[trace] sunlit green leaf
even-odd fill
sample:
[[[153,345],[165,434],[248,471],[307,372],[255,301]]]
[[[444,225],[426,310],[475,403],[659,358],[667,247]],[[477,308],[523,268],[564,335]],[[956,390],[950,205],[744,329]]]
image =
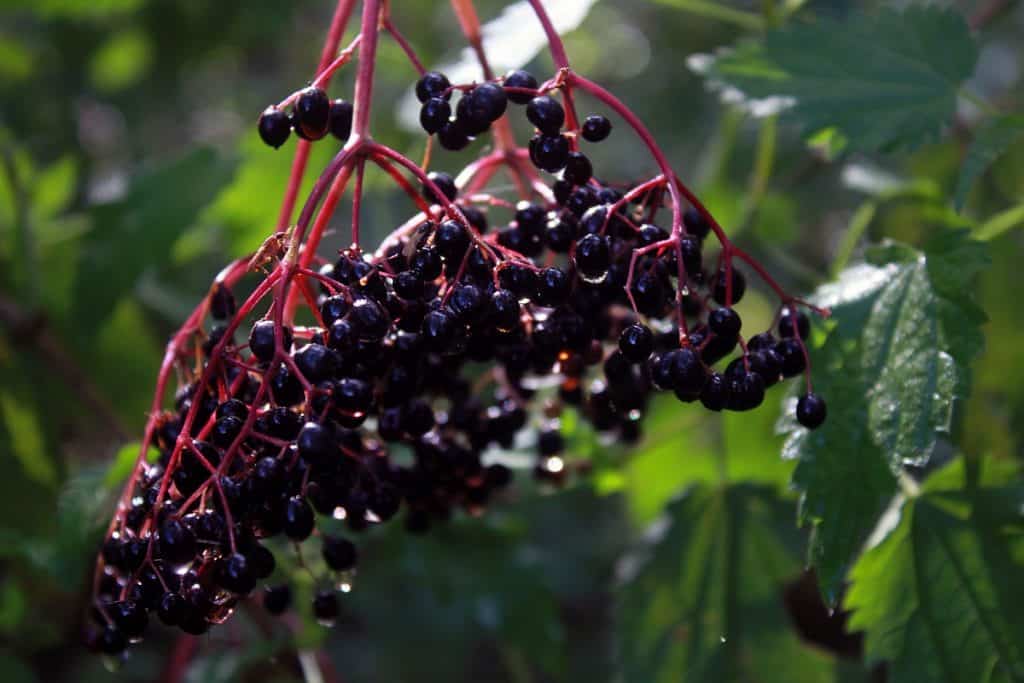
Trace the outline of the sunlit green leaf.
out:
[[[817,568],[827,595],[834,600],[850,563],[896,489],[896,474],[903,465],[929,463],[941,434],[949,432],[954,401],[966,394],[970,361],[981,348],[980,326],[986,319],[972,299],[970,283],[987,261],[983,246],[968,240],[963,232],[939,232],[922,253],[894,243],[868,253],[873,265],[857,265],[842,275],[838,284],[823,287],[816,295],[817,302],[831,307],[833,329],[822,345],[812,349],[815,390],[828,401],[829,419],[814,432],[802,428],[789,416],[783,422],[783,429],[789,432],[783,454],[799,461],[792,480],[802,492],[801,519],[814,525],[810,556]]]
[[[853,612],[850,628],[865,630],[868,659],[889,661],[889,680],[895,683],[930,681],[938,683],[964,683],[980,681],[1024,680],[1024,620],[1015,605],[1024,588],[1024,494],[1019,481],[973,490],[949,487],[949,476],[927,483],[923,494],[906,502],[891,514],[899,516],[899,523],[862,556],[850,574],[853,582],[845,603]]]
[[[777,101],[773,111],[782,108],[809,133],[835,127],[847,140],[850,149],[884,149],[915,146],[935,138],[941,126],[950,120],[955,110],[958,84],[972,75],[978,51],[962,16],[954,10],[934,5],[911,5],[902,11],[883,9],[873,16],[853,15],[841,23],[827,20],[811,23],[794,22],[767,33],[762,42],[748,42],[699,66],[711,80],[739,90],[748,98]]]

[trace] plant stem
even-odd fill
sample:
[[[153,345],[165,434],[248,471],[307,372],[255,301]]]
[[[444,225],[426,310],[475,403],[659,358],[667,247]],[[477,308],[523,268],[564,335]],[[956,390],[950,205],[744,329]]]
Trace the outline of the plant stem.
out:
[[[831,274],[833,278],[837,277],[842,270],[846,267],[858,243],[870,225],[877,211],[878,206],[875,200],[867,200],[858,207],[851,218],[850,224],[839,245],[831,269]]]
[[[351,146],[354,142],[369,136],[369,122],[376,55],[379,36],[378,25],[381,7],[381,0],[364,0],[361,27],[362,39],[359,50],[357,75],[356,75],[352,132],[347,146]]]
[[[287,188],[278,219],[276,230],[281,231],[289,226],[310,153],[310,142],[300,139],[297,144]],[[355,0],[339,0],[334,13],[316,73],[320,73],[333,61],[345,29],[348,23],[355,5]],[[326,80],[323,85],[327,85]]]
[[[38,299],[38,266],[34,241],[29,218],[29,203],[28,192],[19,174],[13,153],[9,149],[5,149],[2,155],[3,166],[10,188],[13,205],[13,220],[17,246],[18,262],[15,272],[22,275],[19,291],[19,298],[29,310],[34,309]]]
[[[735,9],[715,0],[658,0],[662,3],[693,14],[731,24],[740,28],[751,31],[761,31],[765,25],[761,17],[752,13]]]

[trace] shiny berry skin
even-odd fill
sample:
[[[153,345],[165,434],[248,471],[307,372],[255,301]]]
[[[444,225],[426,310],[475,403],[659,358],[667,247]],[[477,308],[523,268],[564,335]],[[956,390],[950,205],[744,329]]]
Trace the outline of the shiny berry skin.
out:
[[[518,298],[515,294],[506,289],[500,289],[493,292],[488,302],[486,311],[487,319],[498,331],[507,332],[519,326],[521,309]]]
[[[433,281],[441,274],[443,267],[443,263],[439,252],[433,245],[424,245],[415,251],[411,263],[411,269],[419,274],[424,281]]]
[[[396,276],[393,281],[394,292],[403,299],[410,300],[415,300],[422,296],[425,288],[423,280],[414,271],[403,271]]]
[[[437,137],[438,141],[443,148],[450,151],[460,151],[466,148],[470,144],[471,140],[467,133],[458,121],[449,121],[443,125],[437,133]]]
[[[564,178],[576,185],[585,185],[592,176],[592,166],[590,161],[582,152],[573,151],[569,152],[564,171]]]
[[[276,149],[283,145],[291,134],[291,123],[287,114],[274,106],[269,106],[261,113],[258,123],[258,131],[261,138],[264,143]]]
[[[284,529],[285,535],[293,541],[303,541],[311,535],[315,525],[314,512],[307,501],[302,496],[294,496],[289,498],[285,506]]]
[[[532,137],[529,143],[530,158],[537,167],[553,174],[564,168],[568,160],[569,148],[568,139],[561,135],[552,136],[544,135],[539,135]]]
[[[687,233],[696,237],[702,241],[710,232],[710,225],[704,215],[694,207],[690,207],[684,212],[683,219]]]
[[[723,266],[719,271],[715,280],[713,292],[713,297],[716,302],[723,306],[730,306],[740,302],[745,292],[746,286],[746,278],[734,265],[731,269],[732,279],[731,298],[731,302],[727,300],[727,283],[726,268]]]
[[[806,340],[810,332],[810,324],[808,318],[803,312],[787,307],[781,312],[777,326],[778,330],[779,336],[783,338],[794,338],[798,335],[800,339]]]
[[[586,117],[581,127],[581,134],[584,140],[595,143],[600,142],[607,138],[611,132],[612,126],[610,122],[606,117],[599,115],[591,115]]]
[[[305,378],[310,382],[315,383],[333,377],[338,368],[339,359],[337,354],[322,344],[312,343],[305,345],[296,351],[293,356],[296,366]]]
[[[729,402],[729,383],[720,373],[712,372],[709,375],[706,383],[700,394],[700,401],[705,408],[712,411],[719,412],[728,406]]]
[[[196,540],[193,533],[180,519],[170,518],[163,522],[160,528],[158,548],[162,558],[171,564],[180,565],[194,559],[196,552]]]
[[[453,220],[446,220],[439,225],[435,233],[435,246],[445,260],[460,263],[469,245],[470,238],[466,229],[460,222]]]
[[[259,361],[268,362],[273,358],[275,349],[275,337],[274,324],[272,320],[259,320],[253,326],[249,338],[249,349]],[[286,352],[292,346],[292,330],[285,326],[282,330],[282,344]]]
[[[432,171],[426,176],[449,201],[454,201],[458,193],[453,177],[449,174],[444,172]],[[424,185],[423,190],[423,197],[433,204],[440,204],[441,200],[429,186]]]
[[[708,315],[708,326],[713,333],[718,336],[727,339],[736,339],[741,330],[742,322],[740,317],[732,308],[717,308]]]
[[[521,88],[535,90],[538,88],[539,84],[536,78],[531,74],[524,70],[514,70],[507,73],[502,84],[507,88]],[[531,93],[513,92],[506,90],[507,97],[512,102],[519,105],[526,104],[535,96]]]
[[[556,429],[549,429],[541,432],[538,436],[538,452],[543,456],[552,456],[557,455],[563,452],[565,445],[561,432]]]
[[[537,278],[535,302],[541,306],[554,307],[561,305],[568,299],[571,287],[569,276],[563,271],[556,267],[543,268]]]
[[[443,351],[450,344],[455,332],[455,323],[451,315],[442,311],[431,311],[424,318],[421,329],[421,336],[425,348],[432,351]]]
[[[297,132],[307,140],[317,140],[323,138],[328,132],[331,103],[326,94],[322,89],[313,86],[309,86],[301,91],[294,107],[293,116],[293,123]]]
[[[825,400],[817,394],[811,393],[800,396],[797,403],[796,416],[799,423],[809,429],[815,429],[825,422],[827,415],[827,408]]]
[[[264,607],[271,615],[279,615],[288,610],[292,602],[292,592],[290,586],[286,584],[280,584],[276,585],[268,586],[264,589],[262,602]]]
[[[325,535],[323,539],[322,555],[328,567],[336,571],[347,571],[352,569],[356,566],[358,559],[358,552],[356,547],[350,540],[337,536]]]
[[[458,322],[472,324],[482,311],[485,302],[483,293],[474,284],[463,284],[455,287],[448,303],[448,309]]]
[[[276,566],[276,561],[272,552],[263,545],[255,544],[245,549],[250,568],[257,579],[263,579],[269,577],[273,572]]]
[[[385,309],[373,299],[365,298],[355,299],[347,317],[362,340],[373,341],[379,341],[386,335],[391,325],[391,321]]]
[[[669,359],[672,384],[673,389],[677,397],[682,401],[693,401],[699,397],[707,381],[707,371],[699,355],[693,349],[687,348],[670,351],[663,358]]]
[[[499,283],[502,288],[511,291],[522,302],[533,299],[537,293],[537,276],[535,272],[525,265],[513,263],[502,268],[499,272]]]
[[[174,592],[166,592],[161,597],[157,610],[157,614],[161,622],[168,626],[175,626],[179,624],[185,615],[187,608],[185,600],[182,596]]]
[[[654,335],[648,327],[639,323],[633,323],[625,328],[620,335],[618,342],[619,349],[627,359],[635,363],[646,361],[654,349]]]
[[[762,377],[754,372],[741,371],[735,379],[725,378],[729,381],[728,392],[728,409],[736,411],[747,411],[760,406],[764,399],[765,393],[765,386]]]
[[[316,422],[307,422],[303,427],[296,440],[296,445],[299,455],[308,462],[313,464],[326,463],[338,453],[334,436],[329,429]]]
[[[430,71],[423,74],[417,83],[415,89],[417,97],[422,104],[433,97],[438,97],[446,100],[450,98],[450,93],[445,92],[450,86],[449,80],[444,74],[434,71]]]
[[[255,586],[257,580],[250,567],[247,557],[240,553],[235,553],[222,560],[217,569],[216,580],[221,587],[239,595],[246,595],[252,591]]]
[[[331,135],[342,142],[347,141],[351,133],[352,122],[353,118],[353,104],[342,99],[336,99],[331,102],[329,112],[329,120],[328,127]]]
[[[434,97],[427,100],[422,106],[420,112],[419,119],[421,127],[429,134],[437,133],[448,122],[451,115],[451,108],[450,103],[446,100],[438,97]]]
[[[505,113],[507,106],[507,95],[502,87],[494,83],[484,83],[471,90],[471,102],[474,113],[489,122],[494,122]]]
[[[334,591],[322,590],[316,593],[313,599],[312,608],[313,613],[318,622],[325,626],[333,626],[338,616],[340,609],[338,599]]]
[[[788,378],[797,376],[805,370],[806,366],[806,359],[804,354],[804,350],[796,338],[787,338],[779,341],[774,348],[775,352],[779,357],[781,361],[781,371],[784,377]]]
[[[573,258],[576,267],[586,280],[600,280],[606,276],[610,259],[608,242],[606,237],[589,233],[576,242]]]
[[[320,313],[325,325],[329,326],[337,320],[341,319],[350,309],[351,305],[344,295],[334,295],[323,300],[320,307]]]
[[[526,109],[527,118],[542,134],[557,137],[565,120],[565,113],[561,103],[546,94],[532,98],[528,103]]]

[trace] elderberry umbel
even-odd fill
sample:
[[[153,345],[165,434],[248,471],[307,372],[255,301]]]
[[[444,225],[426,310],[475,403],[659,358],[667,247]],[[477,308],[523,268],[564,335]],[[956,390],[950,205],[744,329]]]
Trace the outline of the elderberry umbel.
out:
[[[423,168],[369,136],[366,94],[373,69],[361,70],[352,101],[327,96],[327,78],[348,53],[344,50],[315,81],[262,112],[258,133],[269,146],[281,147],[292,131],[309,142],[332,135],[347,142],[317,182],[297,225],[273,233],[257,254],[226,267],[169,347],[141,452],[157,451],[154,462],[140,455],[103,543],[95,572],[92,645],[106,654],[119,654],[156,621],[194,635],[226,620],[245,601],[274,615],[301,608],[329,625],[343,610],[335,586],[351,586],[360,565],[358,537],[393,519],[412,534],[423,534],[457,514],[479,515],[502,496],[513,474],[497,455],[502,449],[533,448],[533,476],[541,486],[559,486],[588,467],[558,426],[567,406],[593,429],[628,444],[643,438],[643,418],[656,392],[711,411],[755,409],[780,380],[804,374],[808,386],[795,411],[801,425],[814,429],[826,420],[825,400],[811,390],[805,342],[812,332],[807,305],[785,293],[756,262],[730,243],[713,218],[667,168],[640,182],[616,177],[580,147],[605,140],[613,129],[605,114],[578,115],[568,91],[581,88],[634,126],[619,101],[565,66],[546,81],[520,69],[490,80],[456,84],[439,71],[425,71],[411,87],[421,104],[420,123],[443,147],[454,151],[492,130],[495,147],[457,173]],[[318,245],[346,182],[378,167],[397,182],[416,211],[373,251],[359,245],[359,201],[352,201],[351,246],[337,253],[318,253]],[[773,327],[747,337],[741,307],[752,270],[781,300]],[[302,556],[316,580],[312,604],[296,605],[287,579],[296,544],[317,549]],[[367,0],[358,59],[372,65],[375,45],[365,34],[381,27]],[[524,147],[510,141],[502,117],[520,116],[535,132]],[[502,168],[513,177],[517,200],[493,194],[490,179]],[[249,270],[264,275],[252,290],[238,284]],[[179,382],[172,403],[162,390],[173,375]]]

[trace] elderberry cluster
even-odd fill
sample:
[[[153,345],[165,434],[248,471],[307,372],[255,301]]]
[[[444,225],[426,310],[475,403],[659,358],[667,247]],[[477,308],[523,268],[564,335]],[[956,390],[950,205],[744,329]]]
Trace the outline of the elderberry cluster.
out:
[[[292,109],[289,113],[273,105],[269,106],[263,111],[258,120],[258,132],[264,143],[274,148],[278,148],[286,142],[293,130],[300,139],[311,141],[321,140],[329,133],[339,140],[346,141],[351,133],[353,113],[353,104],[343,99],[331,100],[322,88],[310,86],[299,92]]]
[[[704,250],[712,227],[702,207],[689,207],[676,231],[664,225],[663,184],[625,193],[598,176],[577,141],[600,142],[612,132],[609,120],[597,114],[567,125],[564,107],[526,72],[514,70],[499,81],[465,87],[453,116],[448,99],[454,89],[444,75],[429,71],[416,84],[424,129],[451,150],[461,148],[505,113],[508,101],[521,106],[536,129],[528,154],[536,169],[553,175],[548,193],[507,210],[463,196],[450,174],[433,171],[421,191],[430,208],[370,256],[354,245],[298,279],[295,269],[279,266],[281,284],[269,309],[239,308],[231,286],[216,283],[205,301],[210,324],[198,327],[176,363],[180,384],[174,407],[154,420],[146,440],[160,456],[135,473],[102,548],[95,585],[93,646],[115,656],[144,634],[151,617],[195,635],[228,618],[238,603],[259,591],[264,609],[277,615],[292,607],[292,589],[274,573],[282,552],[313,537],[321,560],[302,562],[319,576],[311,610],[324,624],[334,622],[340,611],[335,585],[352,580],[359,554],[350,537],[398,517],[410,533],[422,533],[460,510],[477,515],[509,484],[513,472],[494,453],[515,448],[534,449],[534,478],[555,485],[586,466],[574,459],[558,427],[561,413],[569,408],[594,429],[631,444],[641,438],[642,419],[655,392],[671,392],[681,403],[701,403],[707,410],[749,411],[764,402],[766,388],[806,372],[809,319],[789,301],[781,307],[772,328],[745,339],[736,306],[746,293],[746,276],[727,258]],[[302,138],[348,137],[352,108],[312,87],[301,92],[290,115],[271,106],[260,118],[259,131],[267,143],[279,147],[293,128]],[[826,419],[825,400],[810,392],[799,398],[796,417],[805,427],[816,428]],[[284,312],[298,305],[299,318]]]

